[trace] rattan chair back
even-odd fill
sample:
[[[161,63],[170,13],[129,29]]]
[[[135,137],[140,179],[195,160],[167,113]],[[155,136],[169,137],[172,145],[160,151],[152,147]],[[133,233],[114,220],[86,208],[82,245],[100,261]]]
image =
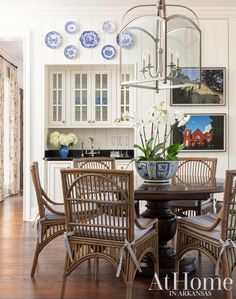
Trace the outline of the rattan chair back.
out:
[[[40,218],[43,218],[45,215],[45,209],[46,207],[49,211],[54,212],[53,208],[52,210],[52,205],[54,204],[58,204],[49,198],[43,188],[42,189],[39,173],[38,166],[38,162],[33,162],[31,166],[31,171],[32,179],[35,189]]]
[[[215,179],[216,170],[217,162],[217,158],[194,157],[193,157],[183,157],[179,158],[179,164],[177,172],[174,178],[173,179],[175,183],[194,184],[204,184],[211,183],[213,179]]]
[[[108,240],[124,241],[126,239],[131,241],[134,236],[134,204],[133,181],[133,171],[111,170],[101,170],[94,169],[91,173],[91,169],[78,169],[65,169],[61,170],[64,196],[65,209],[68,231],[73,231],[76,236]]]
[[[115,169],[115,158],[109,157],[85,157],[83,158],[73,159],[74,168],[78,168],[97,169]]]

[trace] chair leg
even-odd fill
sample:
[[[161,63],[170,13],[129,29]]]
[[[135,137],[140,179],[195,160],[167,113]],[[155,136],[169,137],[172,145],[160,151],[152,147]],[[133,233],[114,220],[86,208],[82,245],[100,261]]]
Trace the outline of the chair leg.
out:
[[[175,264],[175,270],[177,278],[177,282],[179,278],[179,260],[176,259]]]
[[[66,281],[67,277],[64,275],[63,274],[63,278],[61,291],[61,295],[60,299],[64,299],[66,285]]]
[[[140,206],[139,201],[135,201],[134,206],[135,204],[135,210],[137,217],[140,215]]]
[[[95,258],[94,261],[94,267],[95,277],[95,281],[98,281],[98,277],[99,263],[99,258]]]
[[[34,277],[35,272],[37,264],[38,258],[40,252],[39,247],[40,249],[39,240],[37,239],[36,247],[35,250],[33,262],[31,270],[31,277]]]
[[[133,281],[130,281],[126,283],[126,299],[131,299],[132,297],[132,293]]]
[[[227,255],[226,251],[225,251],[222,256],[222,267],[223,277],[224,279],[230,276],[229,273],[228,262]],[[227,289],[230,288],[228,289],[230,290],[226,290],[226,298],[229,299],[233,299],[232,290],[233,285],[232,284],[228,284],[226,285]]]

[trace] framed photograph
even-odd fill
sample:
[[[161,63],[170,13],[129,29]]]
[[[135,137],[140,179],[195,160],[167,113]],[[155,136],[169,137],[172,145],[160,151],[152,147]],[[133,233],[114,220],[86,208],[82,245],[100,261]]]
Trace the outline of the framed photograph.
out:
[[[175,127],[172,133],[172,143],[184,143],[185,147],[183,151],[225,151],[225,143],[226,133],[225,135],[226,115],[224,114],[190,114],[190,118],[188,122],[185,126],[181,127]]]
[[[178,105],[225,105],[225,97],[226,99],[225,90],[226,90],[225,83],[225,78],[226,68],[218,68],[202,67],[201,71],[202,79],[202,83],[200,88],[197,86],[188,86],[188,87],[172,89],[170,94],[171,100],[171,106]]]

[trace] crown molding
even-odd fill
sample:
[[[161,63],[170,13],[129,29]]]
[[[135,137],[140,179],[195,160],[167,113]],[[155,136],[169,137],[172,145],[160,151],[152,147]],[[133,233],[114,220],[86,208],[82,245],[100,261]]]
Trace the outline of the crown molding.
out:
[[[37,16],[43,17],[44,16],[67,17],[92,17],[102,17],[106,18],[107,15],[111,18],[121,17],[130,7],[122,7],[118,6],[108,7],[71,7],[47,7],[13,6],[6,6],[0,5],[0,14],[2,17],[19,15],[26,16],[30,17]],[[232,7],[210,7],[212,6],[204,7],[190,7],[195,11],[199,18],[236,18],[236,5]],[[171,8],[167,9],[171,12],[176,11],[176,9]]]

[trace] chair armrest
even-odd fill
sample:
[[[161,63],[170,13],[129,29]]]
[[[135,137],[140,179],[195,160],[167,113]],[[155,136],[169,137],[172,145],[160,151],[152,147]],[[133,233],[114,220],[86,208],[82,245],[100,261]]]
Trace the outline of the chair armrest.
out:
[[[215,229],[221,221],[221,220],[218,216],[215,221],[211,225],[207,227],[205,226],[201,226],[201,225],[185,221],[185,219],[181,219],[180,222],[180,226],[181,224],[190,226],[196,228],[200,230],[207,231],[211,231]]]
[[[157,228],[158,223],[158,219],[149,219],[141,218],[143,219],[137,218],[135,220],[135,225],[140,229],[146,229],[152,226],[156,226]]]
[[[43,190],[42,189],[42,193],[46,200],[50,203],[54,205],[64,205],[64,203],[62,203],[56,202],[49,198],[45,191]]]

